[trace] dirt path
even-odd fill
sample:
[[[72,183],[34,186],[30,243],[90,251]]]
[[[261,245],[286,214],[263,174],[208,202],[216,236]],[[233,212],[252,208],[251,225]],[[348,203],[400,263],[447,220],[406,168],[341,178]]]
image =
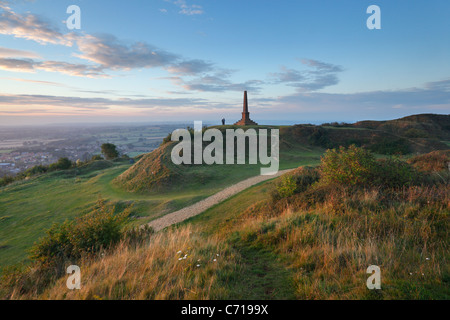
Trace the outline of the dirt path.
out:
[[[295,169],[289,169],[287,170],[279,171],[276,175],[268,176],[258,176],[247,179],[231,186],[195,204],[166,215],[151,222],[149,224],[155,231],[159,231],[167,227],[180,222],[197,215],[203,212],[217,204],[261,182],[268,180],[273,179],[293,170]]]

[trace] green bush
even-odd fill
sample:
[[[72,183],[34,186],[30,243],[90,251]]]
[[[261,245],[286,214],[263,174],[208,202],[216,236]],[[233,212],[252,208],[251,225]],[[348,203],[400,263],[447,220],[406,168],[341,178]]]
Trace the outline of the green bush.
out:
[[[319,175],[316,169],[310,168],[298,168],[292,175],[284,176],[272,192],[272,201],[275,202],[281,199],[290,197],[295,194],[303,192],[311,185],[319,180]]]
[[[293,176],[295,180],[297,187],[294,193],[298,193],[303,192],[308,189],[308,187],[317,182],[320,178],[319,172],[315,169],[313,168],[303,167],[300,171],[296,172]]]
[[[47,166],[41,165],[37,165],[33,167],[28,169],[19,175],[21,177],[30,177],[35,175],[40,174],[46,173],[49,169],[49,167]]]
[[[100,155],[94,155],[93,157],[92,155],[91,161],[96,161],[103,160],[103,157]]]
[[[0,178],[0,187],[6,186],[7,185],[15,181],[15,178],[11,176],[7,176]]]
[[[378,167],[376,173],[376,175],[373,180],[374,185],[386,188],[397,188],[414,184],[415,182],[419,182],[420,177],[414,168],[409,164],[403,161],[396,159],[382,159],[377,162]]]
[[[60,225],[54,224],[51,229],[47,231],[47,235],[32,247],[30,258],[34,261],[40,262],[42,265],[53,266],[57,265],[65,261],[77,261],[83,256],[98,252],[103,249],[106,249],[119,242],[123,237],[123,226],[130,213],[129,209],[124,210],[121,214],[114,214],[115,207],[108,207],[103,200],[99,200],[94,211],[86,215],[77,218],[73,221],[67,221]]]
[[[334,184],[348,186],[367,185],[371,183],[377,166],[376,160],[370,152],[362,148],[359,148],[353,145],[348,148],[342,147],[338,149],[329,149],[322,158],[320,169],[320,181],[325,184]]]
[[[73,164],[72,163],[69,159],[64,157],[65,158],[60,158],[57,162],[50,165],[49,170],[51,171],[62,170],[66,170],[71,168]]]
[[[320,182],[325,185],[333,184],[348,187],[360,186],[367,187],[398,188],[404,186],[408,186],[420,182],[420,178],[413,167],[409,164],[398,159],[388,159],[376,160],[373,154],[366,150],[352,145],[347,149],[342,147],[338,150],[334,149],[328,150],[322,160],[320,168]]]
[[[284,198],[292,196],[297,188],[297,184],[293,177],[291,176],[284,176],[280,184],[276,188],[278,193],[281,198]]]
[[[308,138],[308,140],[311,145],[324,147],[325,148],[330,147],[333,145],[332,144],[327,131],[324,129],[320,127],[315,127],[312,133],[311,134]]]

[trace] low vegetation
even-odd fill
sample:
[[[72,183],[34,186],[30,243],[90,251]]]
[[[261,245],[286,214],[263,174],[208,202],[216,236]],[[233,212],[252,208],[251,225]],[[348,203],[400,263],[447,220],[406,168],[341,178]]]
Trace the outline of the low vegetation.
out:
[[[434,178],[431,173],[419,170],[419,159],[411,159],[409,164],[398,159],[376,160],[370,152],[354,146],[326,152],[319,168],[300,168],[288,175],[251,189],[182,224],[141,240],[131,242],[124,237],[110,239],[97,248],[104,248],[107,243],[116,243],[107,250],[96,250],[90,254],[72,255],[78,262],[82,270],[82,290],[69,291],[65,286],[66,278],[48,274],[47,285],[40,287],[34,267],[21,272],[10,272],[2,282],[0,291],[3,298],[20,299],[28,298],[51,299],[243,299],[446,299],[450,298],[448,282],[450,278],[448,233],[450,206],[450,188],[448,181]],[[379,265],[382,273],[382,290],[368,290],[366,268],[371,265]],[[44,256],[53,251],[43,241]],[[80,248],[96,248],[92,241]],[[444,180],[449,178],[442,171],[438,171]],[[100,221],[109,221],[110,214]]]
[[[68,220],[61,224],[54,224],[47,232],[46,236],[40,239],[30,250],[31,265],[18,265],[14,267],[7,268],[2,272],[0,292],[4,296],[12,298],[16,295],[34,295],[42,293],[54,280],[65,274],[65,268],[70,265],[79,264],[84,261],[91,261],[104,254],[112,251],[119,243],[131,245],[139,244],[148,239],[153,232],[151,228],[126,228],[125,225],[131,214],[131,207],[117,213],[115,206],[108,206],[103,199],[99,199],[94,210],[73,220]]]

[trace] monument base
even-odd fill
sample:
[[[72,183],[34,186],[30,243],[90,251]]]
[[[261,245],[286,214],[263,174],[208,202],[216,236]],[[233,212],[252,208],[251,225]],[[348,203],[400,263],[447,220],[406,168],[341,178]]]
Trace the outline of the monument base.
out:
[[[252,125],[258,125],[257,123],[249,119],[249,113],[243,113],[242,119],[233,125],[245,126]]]

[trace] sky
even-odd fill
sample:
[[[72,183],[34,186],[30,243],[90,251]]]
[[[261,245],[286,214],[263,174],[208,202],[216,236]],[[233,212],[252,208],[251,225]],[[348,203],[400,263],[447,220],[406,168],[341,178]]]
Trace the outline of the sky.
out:
[[[0,0],[0,125],[66,123],[203,121],[217,123],[224,117],[229,124],[238,121],[242,110],[243,91],[247,90],[252,121],[263,123],[319,123],[335,121],[386,120],[421,113],[450,114],[450,0],[357,0],[129,0],[125,1],[111,0],[22,0],[12,1]],[[71,14],[66,11],[71,4],[80,7],[81,28],[70,30],[66,23]],[[369,29],[366,22],[372,14],[366,8],[376,4],[381,10],[381,29]]]

